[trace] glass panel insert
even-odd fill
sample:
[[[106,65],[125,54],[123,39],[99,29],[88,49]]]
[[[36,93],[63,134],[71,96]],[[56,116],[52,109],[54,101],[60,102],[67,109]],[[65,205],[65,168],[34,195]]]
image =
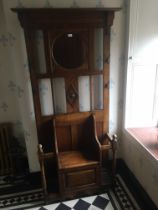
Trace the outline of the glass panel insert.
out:
[[[57,114],[61,113],[65,113],[67,112],[66,99],[65,86],[65,82],[64,78],[54,78],[53,81],[53,89],[54,99],[54,103],[55,113]]]
[[[41,106],[41,114],[44,116],[52,115],[53,113],[53,108],[52,93],[51,84],[50,79],[40,79],[38,83],[39,89],[40,104]]]
[[[36,65],[36,72],[40,74],[42,74],[46,73],[46,67],[45,52],[44,45],[43,32],[40,30],[36,30],[38,31],[35,31],[34,41],[35,47]]]
[[[95,69],[98,70],[103,70],[103,28],[97,28],[96,30],[95,28],[94,37],[94,59]]]
[[[78,78],[78,82],[79,96],[79,111],[83,112],[86,111],[90,111],[90,77],[88,76],[81,76]]]
[[[92,76],[92,87],[93,91],[91,92],[93,92],[92,99],[92,108],[93,110],[98,109],[103,109],[103,76],[101,75],[94,75],[96,76]]]

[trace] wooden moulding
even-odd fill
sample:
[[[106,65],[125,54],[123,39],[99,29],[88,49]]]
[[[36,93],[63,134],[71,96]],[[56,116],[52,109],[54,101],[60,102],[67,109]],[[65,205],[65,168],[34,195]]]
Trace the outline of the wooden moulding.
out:
[[[49,26],[53,26],[58,28],[62,27],[63,28],[71,27],[73,27],[77,25],[77,27],[81,26],[83,28],[87,28],[88,26],[93,27],[102,27],[106,26],[110,27],[111,26],[113,22],[114,12],[118,11],[122,8],[12,8],[11,10],[14,12],[18,13],[18,16],[22,27],[44,28],[48,28]],[[63,23],[63,19],[65,20]]]

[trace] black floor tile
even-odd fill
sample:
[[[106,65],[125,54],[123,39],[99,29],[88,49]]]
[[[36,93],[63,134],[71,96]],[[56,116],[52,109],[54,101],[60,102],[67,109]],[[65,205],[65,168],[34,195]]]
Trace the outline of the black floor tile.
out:
[[[79,199],[79,200],[75,205],[73,208],[76,210],[87,210],[89,208],[90,204],[87,202],[81,199]]]
[[[107,199],[100,196],[97,196],[93,203],[91,203],[95,206],[100,208],[101,209],[105,209],[109,202],[109,200],[107,200]]]
[[[60,205],[54,210],[71,210],[71,208],[62,203],[58,204]]]

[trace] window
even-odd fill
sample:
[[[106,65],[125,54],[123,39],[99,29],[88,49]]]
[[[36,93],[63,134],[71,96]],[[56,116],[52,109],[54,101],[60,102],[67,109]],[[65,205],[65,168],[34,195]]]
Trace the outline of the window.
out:
[[[144,64],[132,63],[128,73],[127,95],[126,118],[126,127],[142,127],[155,126],[157,125],[158,115],[158,66],[155,64]]]

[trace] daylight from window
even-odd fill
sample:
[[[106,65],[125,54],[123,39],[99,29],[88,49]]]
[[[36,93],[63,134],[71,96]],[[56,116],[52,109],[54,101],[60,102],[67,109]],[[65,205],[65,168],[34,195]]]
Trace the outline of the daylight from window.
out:
[[[125,127],[142,127],[157,126],[158,118],[158,55],[158,39],[151,40],[145,40],[135,47],[133,51],[134,56],[128,63],[127,85],[126,100],[126,108]]]

